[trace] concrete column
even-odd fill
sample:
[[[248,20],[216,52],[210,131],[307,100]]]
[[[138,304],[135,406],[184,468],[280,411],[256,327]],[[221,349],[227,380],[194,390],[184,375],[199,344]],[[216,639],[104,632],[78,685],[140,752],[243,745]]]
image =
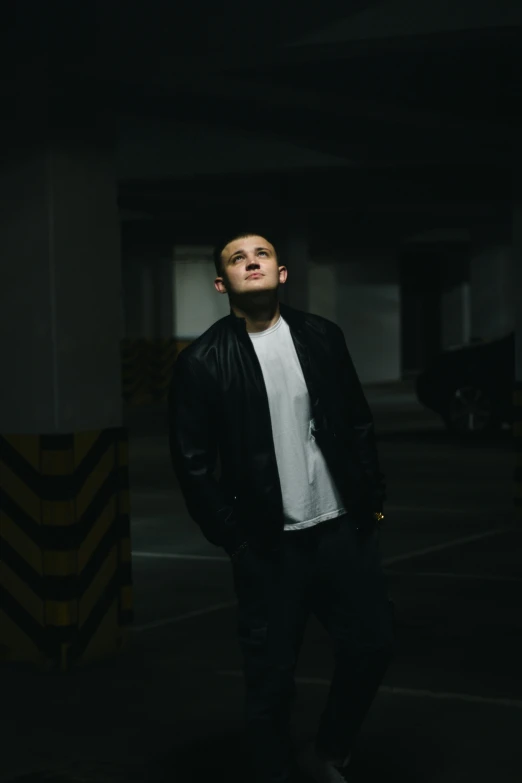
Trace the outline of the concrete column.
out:
[[[121,282],[117,194],[110,150],[76,137],[13,151],[3,165],[0,186],[3,208],[0,221],[0,352],[2,358],[2,382],[0,386],[0,432],[33,433],[53,433],[121,426],[120,344],[121,332]]]
[[[441,299],[441,327],[442,331],[441,342],[442,349],[457,345],[465,344],[469,342],[471,335],[471,304],[470,283],[463,282],[443,291]]]
[[[280,299],[286,304],[299,310],[308,311],[310,306],[309,287],[310,255],[305,216],[294,210],[289,210],[287,220],[282,232],[282,240],[277,249],[280,263],[288,267],[288,280],[281,288]]]
[[[130,339],[168,338],[173,336],[173,258],[163,255],[158,258],[137,255],[130,257],[123,262],[123,282],[125,309],[125,336]]]
[[[174,297],[173,293],[174,279],[174,261],[172,252],[170,256],[162,257],[152,263],[153,300],[154,308],[154,337],[159,338],[172,338],[174,335]]]
[[[522,524],[522,168],[516,188],[518,196],[513,208],[512,252],[513,262],[513,293],[515,313],[514,323],[515,329],[515,378],[514,401],[514,427],[513,431],[515,440],[514,496],[516,517],[519,524]]]
[[[471,337],[475,339],[494,339],[505,335],[514,329],[515,312],[513,274],[513,254],[510,245],[487,245],[473,254],[470,266],[471,316]]]
[[[339,250],[321,258],[317,257],[309,265],[309,280],[310,311],[334,321],[343,329],[347,344],[362,382],[375,383],[399,380],[401,376],[401,325],[400,321],[401,298],[398,263],[394,257],[384,255],[381,251],[369,252]]]
[[[124,641],[123,629],[132,618],[128,485],[127,435],[123,428],[120,353],[122,330],[121,303],[120,230],[111,144],[102,137],[106,125],[85,113],[58,119],[51,110],[47,117],[35,109],[29,125],[31,138],[24,142],[14,134],[1,167],[0,264],[0,351],[2,371],[0,393],[0,662],[19,660],[62,670],[84,661],[115,654]]]
[[[513,214],[513,232],[512,241],[513,251],[512,255],[513,261],[513,288],[514,310],[515,316],[514,320],[516,341],[515,339],[515,376],[518,383],[522,384],[522,196],[519,201],[514,205]]]
[[[130,340],[152,337],[153,329],[154,289],[150,266],[147,260],[139,256],[129,258],[124,260],[122,266],[125,318],[125,336]]]
[[[181,340],[192,340],[199,336],[217,320],[229,314],[230,308],[228,296],[217,294],[214,285],[216,273],[212,257],[212,246],[175,246],[174,251],[173,286],[174,317],[174,336]]]
[[[469,342],[471,334],[471,289],[469,279],[469,255],[467,249],[454,249],[448,248],[445,252],[445,261],[442,280],[441,305],[441,348],[444,349],[454,345],[461,345]]]

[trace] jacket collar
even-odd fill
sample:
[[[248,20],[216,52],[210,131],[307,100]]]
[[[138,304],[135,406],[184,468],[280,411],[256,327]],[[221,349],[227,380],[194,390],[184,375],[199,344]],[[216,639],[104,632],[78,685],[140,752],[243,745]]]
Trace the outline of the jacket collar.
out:
[[[291,328],[297,332],[300,332],[305,319],[306,313],[295,309],[281,302],[279,304],[281,315]],[[242,317],[237,317],[231,307],[229,317],[232,328],[238,333],[246,332],[246,319]]]

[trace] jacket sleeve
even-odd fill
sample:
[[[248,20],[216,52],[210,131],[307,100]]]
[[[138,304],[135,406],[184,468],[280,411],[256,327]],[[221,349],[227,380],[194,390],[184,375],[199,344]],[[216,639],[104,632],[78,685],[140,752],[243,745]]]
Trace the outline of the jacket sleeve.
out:
[[[205,538],[213,544],[226,547],[233,535],[234,520],[232,516],[233,508],[227,504],[217,480],[214,475],[217,461],[216,413],[209,382],[200,366],[182,351],[175,362],[168,398],[169,412],[169,441],[172,463],[189,515],[200,527]]]
[[[338,333],[338,348],[340,360],[341,380],[348,406],[348,415],[352,422],[355,448],[358,455],[360,464],[368,484],[369,499],[373,513],[383,511],[383,504],[386,499],[385,475],[381,472],[375,434],[373,417],[347,346],[343,332],[337,325]]]

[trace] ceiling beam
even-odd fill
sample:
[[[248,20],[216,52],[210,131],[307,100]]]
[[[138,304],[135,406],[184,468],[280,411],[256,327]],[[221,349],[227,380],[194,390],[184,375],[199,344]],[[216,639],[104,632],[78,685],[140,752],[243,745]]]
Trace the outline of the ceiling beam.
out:
[[[445,117],[437,112],[413,112],[395,107],[383,107],[372,101],[351,103],[342,96],[326,96],[302,88],[268,87],[242,81],[231,83],[213,81],[209,83],[197,82],[190,91],[184,90],[172,95],[147,95],[127,86],[112,98],[114,106],[124,112],[132,111],[160,119],[198,123],[210,128],[217,127],[237,133],[238,129],[251,133],[258,138],[285,142],[338,157],[351,165],[364,167],[373,164],[402,165],[452,161],[459,165],[466,163],[485,164],[511,160],[518,143],[518,128],[496,123],[488,124]]]
[[[288,205],[326,210],[380,206],[391,211],[409,208],[414,210],[433,209],[436,204],[439,209],[478,209],[482,206],[503,211],[510,205],[512,176],[510,167],[482,167],[480,181],[475,167],[427,166],[421,169],[410,167],[400,171],[385,169],[364,170],[348,169],[309,170],[296,172],[241,175],[217,175],[177,180],[143,181],[124,181],[119,183],[120,206],[130,209],[144,209],[159,214],[164,210],[197,208],[204,205],[235,208],[244,203],[270,205],[272,209],[284,208]]]
[[[257,69],[261,67],[274,67],[278,65],[293,65],[330,62],[355,59],[362,57],[421,52],[427,54],[451,49],[462,52],[463,56],[472,52],[482,53],[487,49],[509,49],[518,55],[522,42],[522,26],[499,26],[495,28],[460,30],[369,39],[356,39],[339,42],[296,44],[283,44],[264,58],[262,54],[252,66]],[[229,66],[228,71],[233,73],[233,66]]]
[[[171,87],[189,85],[193,79],[211,77],[217,73],[240,76],[250,69],[257,72],[279,66],[330,62],[399,53],[417,52],[430,53],[450,50],[461,51],[464,56],[474,51],[483,53],[486,49],[519,52],[522,44],[522,26],[513,26],[449,31],[371,39],[358,39],[336,42],[301,44],[296,41],[296,15],[284,34],[274,35],[273,12],[262,31],[257,19],[257,33],[262,36],[263,46],[242,46],[240,59],[236,48],[223,39],[221,48],[208,45],[208,34],[199,39],[188,30],[182,40],[183,46],[173,46],[169,49],[164,46],[150,47],[143,52],[143,31],[136,35],[136,41],[121,39],[117,40],[117,26],[113,30],[114,39],[107,39],[105,46],[93,52],[82,52],[81,61],[70,60],[66,64],[68,69],[81,79],[87,75],[96,80]],[[321,11],[317,10],[307,26],[302,27],[302,35],[350,12],[345,0],[335,13],[321,17]]]
[[[241,96],[241,101],[256,104],[262,102],[266,105],[284,109],[296,108],[311,112],[324,113],[330,118],[347,121],[362,118],[365,122],[378,123],[385,129],[391,126],[404,126],[409,129],[424,130],[436,129],[445,133],[457,133],[468,134],[471,127],[476,132],[476,122],[468,120],[439,111],[429,111],[425,109],[413,110],[374,100],[359,101],[347,100],[341,93],[335,94],[307,89],[305,86],[291,86],[264,83],[244,79],[213,79],[198,80],[190,83],[191,94],[218,97],[233,103]],[[482,117],[483,124],[489,136],[493,135],[498,142],[512,142],[520,137],[519,132],[511,126]]]

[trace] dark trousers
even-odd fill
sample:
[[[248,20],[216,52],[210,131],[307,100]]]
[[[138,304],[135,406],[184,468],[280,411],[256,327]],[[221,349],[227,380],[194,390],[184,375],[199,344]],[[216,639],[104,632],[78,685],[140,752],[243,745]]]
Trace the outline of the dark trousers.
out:
[[[325,758],[340,761],[347,756],[392,658],[394,645],[393,610],[381,564],[378,528],[369,524],[362,524],[358,532],[356,522],[346,515],[304,530],[284,532],[280,548],[267,554],[248,547],[233,560],[234,585],[238,601],[238,626],[239,642],[243,657],[246,731],[250,754],[259,783],[283,783],[290,780],[294,764],[290,736],[290,718],[295,694],[294,673],[308,617],[312,611],[327,631],[333,643],[335,667],[325,708],[321,716],[315,743],[317,752]]]

